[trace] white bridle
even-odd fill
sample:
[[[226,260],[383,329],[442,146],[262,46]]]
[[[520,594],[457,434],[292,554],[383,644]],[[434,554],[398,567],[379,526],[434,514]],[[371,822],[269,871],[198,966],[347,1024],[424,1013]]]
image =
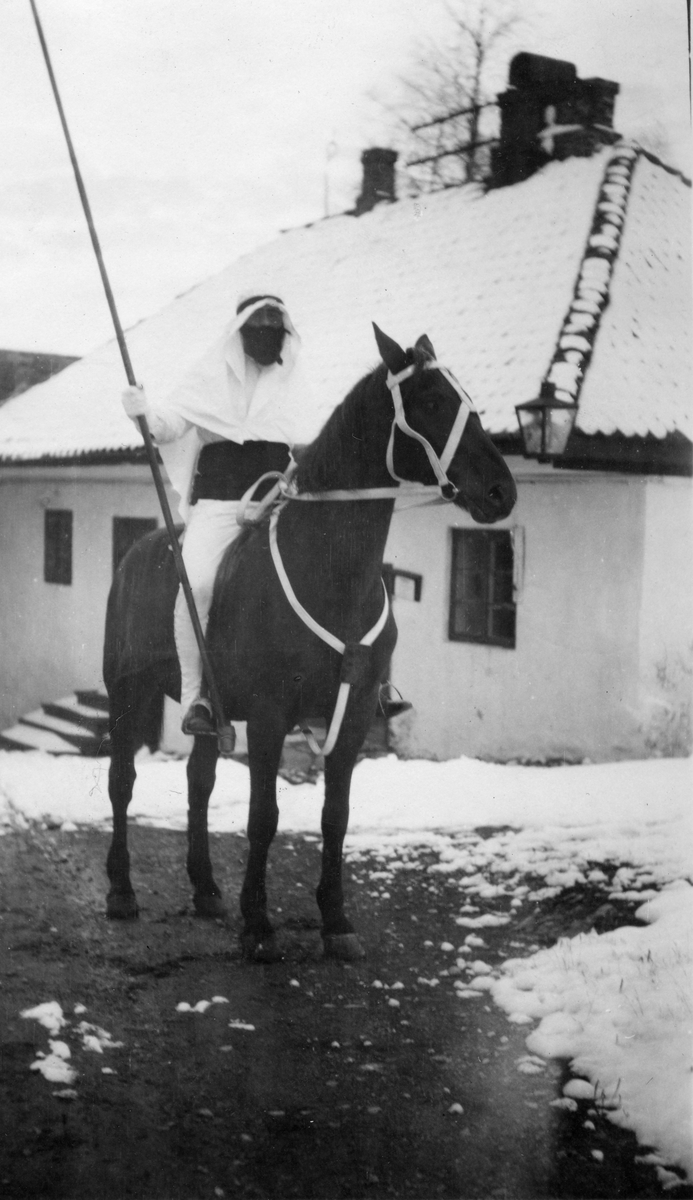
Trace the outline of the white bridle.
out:
[[[386,383],[391,392],[395,411],[387,451],[386,463],[390,475],[400,482],[409,482],[396,474],[394,467],[394,437],[396,428],[420,443],[423,447],[436,477],[441,494],[445,500],[453,500],[459,489],[448,479],[447,472],[461,441],[469,414],[476,411],[471,399],[449,370],[433,359],[425,364],[425,370],[439,370],[459,395],[460,406],[440,458],[428,440],[409,425],[405,414],[400,385],[418,370],[414,363],[395,375],[389,372]]]
[[[238,503],[237,523],[241,525],[258,522],[280,497],[286,500],[310,501],[314,502],[395,499],[408,495],[423,496],[436,491],[445,502],[453,501],[459,490],[448,478],[447,471],[459,447],[470,413],[476,412],[473,402],[449,370],[433,359],[424,364],[424,370],[439,370],[449,382],[460,398],[460,407],[442,452],[439,457],[427,438],[411,427],[406,418],[400,385],[415,374],[418,368],[416,364],[409,365],[397,374],[388,373],[386,382],[392,396],[394,413],[386,455],[387,471],[393,479],[408,486],[406,491],[398,486],[326,490],[317,493],[297,492],[292,478],[296,468],[293,464],[286,473],[268,472],[255,482]],[[400,476],[394,470],[394,436],[397,429],[422,444],[437,481],[436,485],[423,485]],[[257,486],[270,479],[275,479],[275,485],[261,502],[257,503],[252,517],[246,514]]]

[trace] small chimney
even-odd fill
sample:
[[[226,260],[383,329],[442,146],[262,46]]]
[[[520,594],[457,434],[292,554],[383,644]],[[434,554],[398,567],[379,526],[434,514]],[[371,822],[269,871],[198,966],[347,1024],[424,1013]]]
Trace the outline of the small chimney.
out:
[[[359,216],[371,210],[380,202],[393,203],[396,199],[395,176],[395,166],[399,152],[385,148],[371,148],[362,152],[361,159],[363,170],[362,188],[353,210],[354,215]]]
[[[492,186],[505,186],[525,179],[550,160],[574,156],[589,157],[602,145],[617,142],[619,135],[613,128],[615,100],[620,88],[617,83],[598,78],[579,80],[574,64],[523,52],[514,57],[510,65],[508,90],[498,96],[501,118],[500,140],[492,153]]]

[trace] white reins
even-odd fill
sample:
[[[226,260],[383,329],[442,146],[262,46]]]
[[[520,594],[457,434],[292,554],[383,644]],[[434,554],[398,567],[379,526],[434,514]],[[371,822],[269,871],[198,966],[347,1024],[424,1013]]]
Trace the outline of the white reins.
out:
[[[269,534],[270,548],[274,565],[288,601],[295,612],[308,628],[335,650],[344,656],[347,645],[319,624],[301,604],[295,594],[281,558],[277,541],[277,526],[280,508],[274,510],[270,519]],[[349,681],[341,680],[337,700],[326,739],[321,748],[311,729],[306,726],[302,730],[313,754],[327,756],[332,750],[337,740],[348,701],[351,685]],[[372,646],[384,627],[390,610],[387,592],[383,582],[384,601],[382,611],[376,623],[359,641],[361,646]]]

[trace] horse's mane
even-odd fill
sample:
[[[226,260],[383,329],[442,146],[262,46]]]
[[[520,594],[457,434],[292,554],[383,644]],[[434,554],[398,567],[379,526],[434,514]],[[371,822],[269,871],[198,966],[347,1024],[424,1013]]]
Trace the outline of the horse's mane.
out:
[[[328,490],[334,485],[335,462],[344,462],[350,451],[356,465],[364,456],[364,417],[377,414],[377,400],[384,394],[384,382],[387,369],[381,362],[375,369],[358,381],[338,407],[332,413],[316,438],[301,454],[295,477],[298,491],[318,492]]]

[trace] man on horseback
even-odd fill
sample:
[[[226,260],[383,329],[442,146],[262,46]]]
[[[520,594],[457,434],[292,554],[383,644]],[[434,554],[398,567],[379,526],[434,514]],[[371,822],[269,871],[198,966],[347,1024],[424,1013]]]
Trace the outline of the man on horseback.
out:
[[[235,517],[242,494],[265,472],[287,470],[293,445],[306,439],[306,422],[310,408],[306,386],[296,366],[301,342],[282,299],[259,289],[240,296],[235,317],[220,339],[159,408],[150,405],[142,387],[130,387],[123,393],[123,405],[129,418],[145,417],[161,452],[171,483],[181,498],[180,511],[186,523],[182,553],[202,627],[206,627],[216,573],[225,551],[240,531]],[[210,703],[202,693],[202,663],[182,588],[179,589],[174,616],[175,639],[181,670],[182,731],[188,735],[216,734]]]

